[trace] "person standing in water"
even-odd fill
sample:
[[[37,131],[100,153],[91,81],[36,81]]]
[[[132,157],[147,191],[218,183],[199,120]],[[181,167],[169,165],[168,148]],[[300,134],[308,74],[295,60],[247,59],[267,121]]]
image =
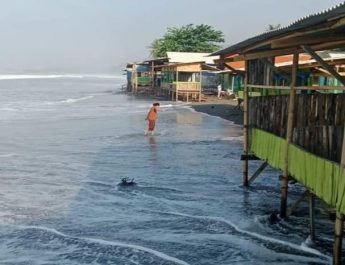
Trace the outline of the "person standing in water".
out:
[[[144,120],[148,120],[148,130],[144,132],[146,136],[149,132],[152,136],[154,134],[155,124],[157,117],[158,108],[160,105],[160,103],[153,103],[153,105],[148,113],[146,119]]]

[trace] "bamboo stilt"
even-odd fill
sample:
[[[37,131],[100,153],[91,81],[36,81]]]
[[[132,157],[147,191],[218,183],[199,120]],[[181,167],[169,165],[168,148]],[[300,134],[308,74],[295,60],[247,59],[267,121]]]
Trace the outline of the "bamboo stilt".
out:
[[[249,151],[249,105],[248,88],[247,83],[248,85],[248,76],[249,78],[248,71],[248,62],[246,59],[245,63],[245,67],[244,88],[244,95],[243,93],[244,99],[243,105],[244,119],[244,123],[243,121],[244,127],[244,147],[243,145],[244,150],[244,154],[247,158]],[[249,185],[248,174],[248,158],[243,159],[243,186],[247,187]]]
[[[344,222],[344,215],[338,212],[336,213],[335,230],[335,239],[333,249],[333,265],[341,265],[342,263],[342,242],[343,238]]]
[[[310,240],[313,242],[315,242],[315,196],[311,193],[309,193],[309,208],[310,226]]]
[[[291,85],[289,99],[288,114],[288,118],[286,138],[285,155],[284,160],[284,164],[283,177],[281,181],[281,192],[280,215],[281,218],[285,218],[287,215],[287,210],[288,188],[288,183],[289,173],[288,169],[289,147],[290,143],[292,139],[293,129],[295,98],[296,90],[295,90],[297,79],[298,63],[299,59],[299,55],[296,51],[293,55],[293,63],[292,68]]]
[[[263,171],[268,165],[268,164],[266,161],[262,163],[262,164],[251,177],[249,180],[249,185],[251,185],[255,180]]]
[[[345,217],[344,214],[343,214],[338,211],[336,212],[335,231],[335,237],[333,249],[333,265],[341,265],[342,263],[342,244],[344,229],[344,221]],[[344,127],[344,131],[342,149],[341,164],[344,168],[345,164],[345,129]]]

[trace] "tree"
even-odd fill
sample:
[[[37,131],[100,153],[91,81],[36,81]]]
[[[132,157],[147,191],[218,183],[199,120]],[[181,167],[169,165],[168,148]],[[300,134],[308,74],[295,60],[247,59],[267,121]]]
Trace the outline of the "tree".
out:
[[[280,24],[272,25],[274,24],[269,24],[267,29],[265,30],[267,31],[271,31],[279,29],[281,26]]]
[[[220,49],[222,47],[218,44],[224,42],[224,35],[222,31],[216,30],[211,26],[202,24],[198,25],[188,24],[190,25],[183,26],[179,28],[174,27],[172,28],[168,28],[166,34],[161,38],[155,39],[149,47],[154,58],[165,57],[168,51],[181,52],[203,52],[210,53]]]

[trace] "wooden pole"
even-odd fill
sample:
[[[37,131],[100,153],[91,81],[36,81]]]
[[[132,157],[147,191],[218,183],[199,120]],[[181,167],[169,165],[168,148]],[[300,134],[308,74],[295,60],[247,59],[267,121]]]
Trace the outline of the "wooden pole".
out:
[[[248,163],[249,143],[249,102],[248,89],[249,89],[247,85],[248,83],[249,75],[248,70],[249,72],[248,62],[249,61],[245,60],[245,68],[244,87],[244,91],[243,95],[244,99],[243,105],[244,119],[243,125],[244,127],[244,147],[243,145],[244,150],[244,154],[246,157],[243,161],[243,186],[247,187],[249,185],[248,174]]]
[[[342,242],[343,238],[344,222],[344,215],[342,214],[337,211],[336,213],[335,230],[335,237],[333,249],[333,265],[342,265]]]
[[[151,88],[154,94],[155,90],[155,80],[154,76],[155,78],[154,71],[154,63],[152,60],[151,67],[151,80],[152,78],[151,82],[152,86]]]
[[[342,263],[342,242],[343,239],[344,221],[345,218],[343,214],[338,211],[336,212],[335,231],[335,237],[333,249],[333,265],[341,265]],[[344,127],[343,143],[342,147],[341,166],[344,170],[345,164],[345,125]]]
[[[284,157],[284,161],[283,176],[281,180],[281,192],[280,215],[281,219],[287,217],[287,210],[288,188],[288,181],[289,175],[288,166],[289,150],[289,146],[292,140],[293,130],[294,125],[293,122],[294,118],[294,114],[295,96],[296,92],[295,88],[297,83],[297,76],[299,56],[298,52],[293,53],[293,63],[292,68],[291,85],[289,99],[288,114],[288,118],[286,138],[285,152]]]
[[[178,96],[179,82],[179,73],[177,70],[176,75],[176,101],[178,101]]]
[[[249,180],[249,185],[251,185],[255,180],[263,171],[268,165],[268,164],[266,161],[262,163],[262,164],[255,172],[251,177]]]
[[[310,226],[310,240],[313,242],[315,242],[315,198],[314,194],[310,193],[309,194],[309,208]]]
[[[202,71],[200,71],[200,81],[199,96],[199,102],[201,102],[202,87]]]
[[[302,49],[315,59],[315,61],[319,63],[322,67],[330,73],[338,80],[344,85],[345,85],[345,77],[341,76],[333,67],[329,65],[314,51],[307,45],[301,45]]]

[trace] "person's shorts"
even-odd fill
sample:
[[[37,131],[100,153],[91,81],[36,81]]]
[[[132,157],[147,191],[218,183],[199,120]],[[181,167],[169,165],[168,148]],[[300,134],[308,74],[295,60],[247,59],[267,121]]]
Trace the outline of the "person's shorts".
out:
[[[149,131],[154,131],[155,127],[155,120],[149,120]]]

